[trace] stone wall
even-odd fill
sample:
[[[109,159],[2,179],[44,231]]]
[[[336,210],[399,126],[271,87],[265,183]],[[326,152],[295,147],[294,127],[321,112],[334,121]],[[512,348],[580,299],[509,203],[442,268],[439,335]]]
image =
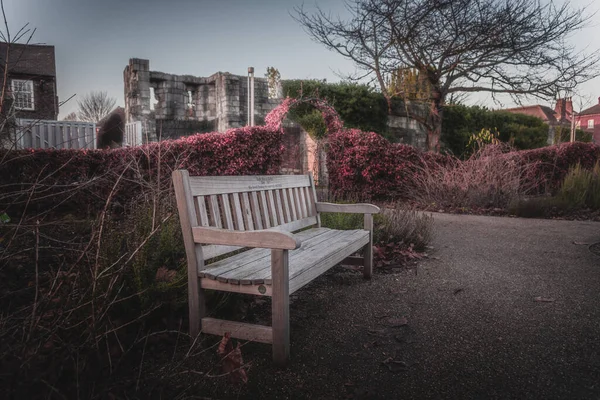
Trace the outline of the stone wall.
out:
[[[239,76],[228,73],[218,72],[208,77],[200,77],[189,75],[176,75],[150,70],[149,59],[130,59],[124,71],[125,103],[126,122],[141,121],[148,140],[155,141],[161,138],[174,138],[200,132],[218,131],[222,132],[230,128],[246,126],[248,111],[247,103],[248,89],[247,76]],[[255,125],[263,124],[264,118],[282,99],[268,99],[268,84],[266,78],[254,77],[255,97]],[[151,98],[151,87],[154,92],[154,99]],[[156,101],[153,111],[150,104]]]
[[[387,121],[388,135],[394,138],[395,142],[401,143],[413,146],[423,150],[427,150],[427,129],[421,124],[415,120],[409,117],[409,115],[415,115],[425,119],[429,110],[427,104],[397,101],[392,110],[392,115],[389,115]]]

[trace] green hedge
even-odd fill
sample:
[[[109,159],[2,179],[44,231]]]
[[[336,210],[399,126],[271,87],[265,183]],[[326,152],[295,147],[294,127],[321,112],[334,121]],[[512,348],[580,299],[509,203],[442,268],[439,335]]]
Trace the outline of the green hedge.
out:
[[[484,107],[457,105],[447,105],[444,110],[444,116],[441,139],[445,146],[446,150],[459,157],[464,155],[471,135],[484,129],[496,129],[500,133],[499,138],[502,142],[512,142],[517,149],[522,150],[538,148],[546,146],[548,136],[549,126],[540,119],[532,116],[511,113],[503,111],[492,111]]]
[[[370,87],[366,85],[343,82],[339,83],[329,83],[319,80],[284,80],[282,84],[284,96],[295,98],[319,98],[324,99],[335,108],[347,128],[355,128],[369,132],[375,132],[385,136],[387,129],[387,105],[383,96]],[[310,134],[315,137],[320,138],[327,132],[320,112],[309,104],[300,104],[290,111],[288,117],[297,122]]]

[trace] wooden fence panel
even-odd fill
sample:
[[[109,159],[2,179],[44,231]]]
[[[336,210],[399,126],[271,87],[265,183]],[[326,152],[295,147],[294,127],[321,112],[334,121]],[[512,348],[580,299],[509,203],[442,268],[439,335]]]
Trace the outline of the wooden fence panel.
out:
[[[78,149],[96,149],[96,129],[94,123],[74,121],[58,121],[26,119],[17,119],[16,137],[19,148],[33,148]]]
[[[142,145],[143,141],[142,130],[142,125],[141,121],[136,121],[138,122],[133,122],[125,124],[125,131],[123,141],[123,146],[137,146]]]

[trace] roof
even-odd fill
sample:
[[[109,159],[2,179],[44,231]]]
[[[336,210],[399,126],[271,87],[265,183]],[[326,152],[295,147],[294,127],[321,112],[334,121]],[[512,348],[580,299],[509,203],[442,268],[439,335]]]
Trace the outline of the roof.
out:
[[[55,57],[55,46],[43,45],[10,44],[10,48],[8,60],[9,64],[9,73],[22,74],[38,76],[56,76]],[[4,66],[6,57],[7,43],[0,42],[0,66]]]
[[[587,115],[600,114],[600,103],[599,103],[577,114],[578,115]]]
[[[541,119],[545,122],[555,123],[557,122],[556,113],[552,108],[546,106],[540,105],[533,105],[531,106],[526,106],[507,109],[501,110],[499,111],[504,111],[514,113],[528,115],[536,117]]]

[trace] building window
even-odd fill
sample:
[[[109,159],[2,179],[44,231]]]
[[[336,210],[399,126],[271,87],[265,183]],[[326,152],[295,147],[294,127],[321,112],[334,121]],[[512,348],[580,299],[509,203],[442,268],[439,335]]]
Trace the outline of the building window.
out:
[[[25,110],[34,110],[34,102],[33,81],[29,80],[12,80],[12,88],[11,86],[14,101],[14,105],[16,109]]]
[[[578,120],[576,122],[576,128],[578,129],[580,128],[581,122],[582,121]]]
[[[593,129],[594,127],[594,119],[589,119],[587,125],[588,129]]]

